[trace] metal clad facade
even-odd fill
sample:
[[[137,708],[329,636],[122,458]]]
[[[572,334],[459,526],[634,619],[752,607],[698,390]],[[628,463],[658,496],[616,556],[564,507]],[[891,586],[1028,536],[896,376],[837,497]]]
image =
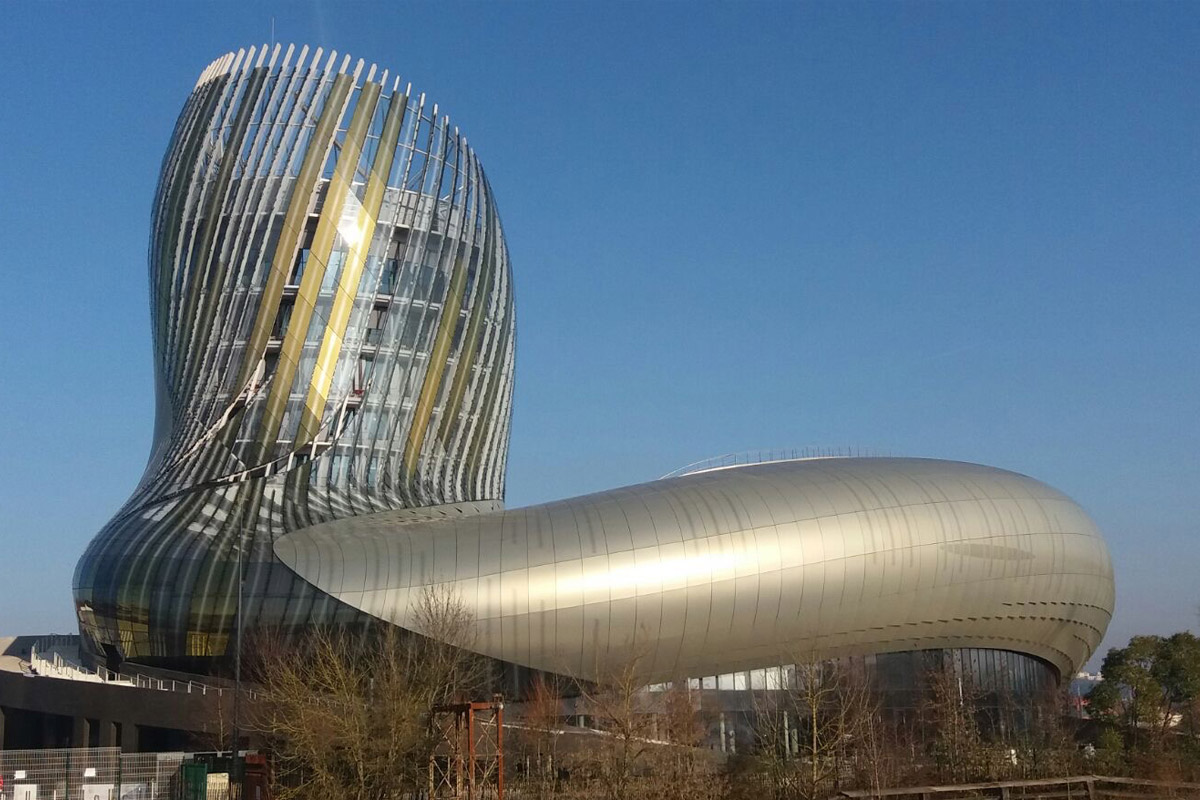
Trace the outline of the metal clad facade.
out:
[[[96,653],[111,647],[124,658],[207,658],[225,655],[236,608],[237,554],[243,552],[247,623],[292,626],[357,618],[358,612],[328,598],[277,562],[271,550],[274,539],[297,527],[376,511],[460,503],[489,510],[502,506],[513,371],[513,301],[507,251],[493,194],[467,141],[439,109],[386,72],[332,52],[265,46],[223,56],[203,71],[176,125],[162,168],[153,213],[149,259],[158,410],[153,447],[146,472],[133,496],[89,546],[75,571],[75,592],[82,633]]]
[[[1069,675],[1085,661],[1104,637],[1115,599],[1112,570],[1105,544],[1084,511],[1060,492],[1025,476],[979,465],[923,459],[847,458],[785,461],[707,471],[538,506],[462,518],[373,526],[369,517],[331,522],[288,535],[275,543],[281,559],[322,589],[377,617],[411,628],[416,598],[431,585],[445,588],[464,600],[478,621],[478,651],[497,659],[585,678],[627,658],[634,649],[647,652],[646,681],[748,670],[808,657],[835,657],[918,650],[989,648],[1031,654]]]

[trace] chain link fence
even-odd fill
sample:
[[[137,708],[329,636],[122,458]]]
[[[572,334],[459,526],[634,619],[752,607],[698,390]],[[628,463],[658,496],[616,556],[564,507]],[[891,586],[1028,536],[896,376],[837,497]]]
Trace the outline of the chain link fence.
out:
[[[181,795],[181,767],[187,757],[184,753],[122,753],[119,748],[86,748],[78,749],[0,751],[1,800],[173,800]]]

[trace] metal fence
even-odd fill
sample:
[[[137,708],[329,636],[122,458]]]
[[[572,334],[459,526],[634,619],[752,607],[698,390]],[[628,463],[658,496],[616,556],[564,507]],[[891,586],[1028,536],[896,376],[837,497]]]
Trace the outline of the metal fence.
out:
[[[0,775],[4,779],[0,797],[4,800],[171,800],[180,796],[180,771],[186,756],[182,753],[122,753],[119,748],[80,748],[0,751]]]
[[[1195,800],[1200,797],[1200,784],[1092,775],[951,785],[842,791],[837,797],[849,800]]]

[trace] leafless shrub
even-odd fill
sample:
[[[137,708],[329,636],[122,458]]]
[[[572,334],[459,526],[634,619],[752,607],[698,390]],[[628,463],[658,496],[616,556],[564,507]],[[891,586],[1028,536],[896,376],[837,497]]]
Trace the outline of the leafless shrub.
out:
[[[515,743],[515,758],[521,795],[540,800],[556,796],[560,765],[558,743],[561,734],[562,696],[558,686],[551,680],[539,674],[534,680],[529,696],[514,715],[519,725],[510,741]]]
[[[315,630],[298,642],[269,649],[259,660],[255,676],[260,686],[255,725],[274,751],[276,795],[284,800],[334,797],[358,800],[391,800],[406,797],[423,785],[433,742],[428,720],[433,707],[477,693],[484,674],[480,660],[468,651],[474,636],[474,620],[462,604],[451,593],[430,591],[420,597],[413,634],[387,625],[366,636],[337,629]]]
[[[758,694],[755,699],[756,737],[756,755],[761,774],[774,797],[810,799],[829,795],[842,788],[859,783],[879,786],[883,774],[879,771],[885,739],[879,720],[877,697],[861,664],[818,659],[814,653],[794,660],[794,668],[788,685]]]
[[[724,796],[726,784],[714,755],[702,747],[708,723],[699,703],[699,693],[690,691],[686,678],[652,690],[646,688],[644,666],[650,650],[636,642],[622,661],[598,670],[598,679],[579,685],[578,708],[596,733],[586,746],[561,759],[570,774],[570,781],[559,785],[557,797],[615,800],[705,800]]]

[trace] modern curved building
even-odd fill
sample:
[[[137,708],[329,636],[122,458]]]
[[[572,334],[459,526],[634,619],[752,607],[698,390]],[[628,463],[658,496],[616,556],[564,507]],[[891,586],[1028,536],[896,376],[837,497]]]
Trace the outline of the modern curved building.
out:
[[[163,660],[198,667],[227,653],[237,604],[239,564],[245,572],[245,623],[289,628],[355,619],[359,613],[315,589],[272,556],[273,541],[284,533],[334,519],[398,508],[437,507],[454,502],[472,510],[496,510],[503,498],[513,373],[514,320],[510,266],[497,208],[479,160],[446,115],[392,75],[335,53],[265,47],[223,56],[203,71],[178,120],[162,169],[154,204],[149,259],[157,402],[153,450],[141,483],[125,506],[91,543],[74,573],[76,602],[84,642],[109,659]]]
[[[154,452],[135,495],[92,543],[76,570],[75,589],[83,638],[96,656],[194,667],[229,655],[240,568],[245,574],[244,624],[299,629],[313,624],[382,621],[412,630],[419,599],[429,591],[453,593],[474,613],[478,652],[505,664],[587,679],[637,654],[645,681],[746,672],[804,657],[866,657],[899,665],[911,654],[951,652],[979,674],[1004,672],[1040,686],[1078,669],[1101,641],[1113,609],[1113,572],[1103,540],[1080,506],[1045,484],[1007,471],[960,462],[890,458],[800,459],[709,469],[541,506],[504,511],[504,474],[512,395],[514,320],[510,268],[495,202],[476,156],[437,108],[377,70],[330,55],[276,48],[228,55],[206,69],[180,117],[158,184],[150,255],[158,402]]]

